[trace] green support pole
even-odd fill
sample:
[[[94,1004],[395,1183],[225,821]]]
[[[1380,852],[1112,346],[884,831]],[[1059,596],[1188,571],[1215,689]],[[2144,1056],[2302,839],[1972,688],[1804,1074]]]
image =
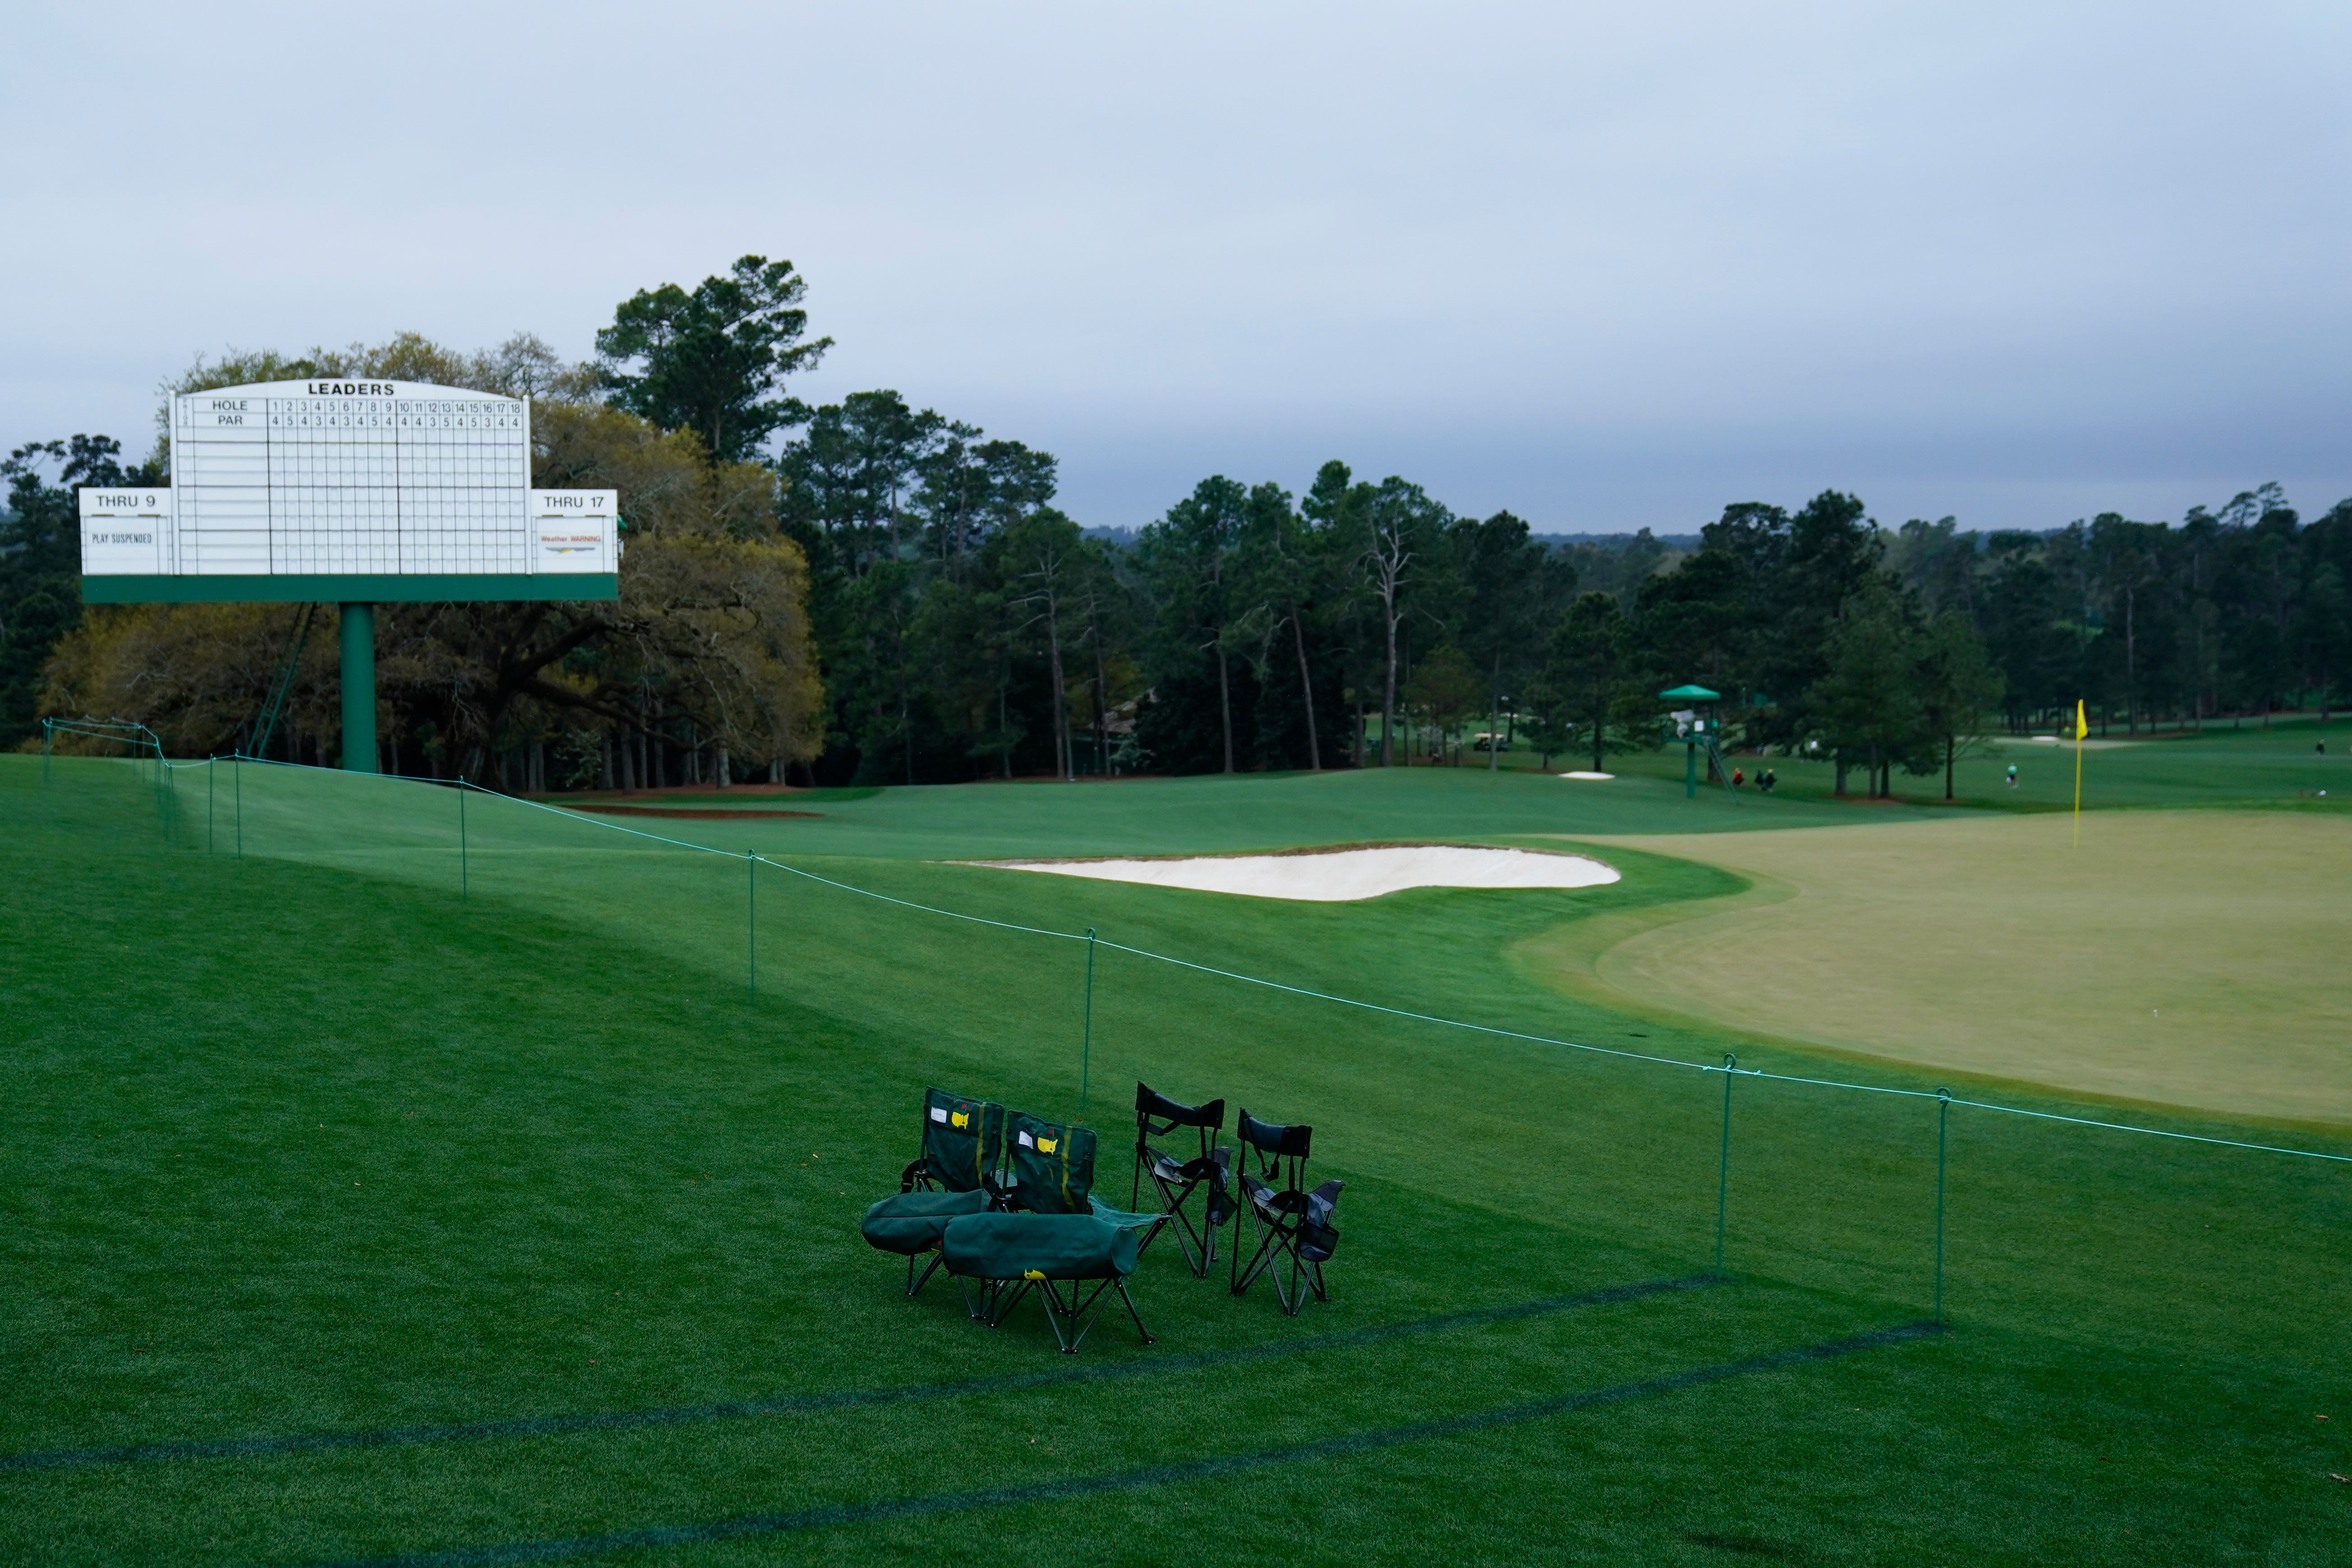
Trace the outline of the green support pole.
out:
[[[373,605],[346,602],[341,605],[340,637],[343,771],[377,773]]]
[[[746,850],[747,876],[747,993],[752,998],[756,1000],[756,853]]]
[[[460,773],[457,780],[457,791],[460,805],[461,901],[469,901],[469,875],[467,837],[466,807],[467,784]]]
[[[241,755],[240,752],[233,763],[233,779],[236,811],[236,858],[241,860],[242,857]]]
[[[1087,947],[1084,1028],[1082,1048],[1081,1108],[1086,1106],[1089,1086],[1092,996],[1096,935],[1095,928],[1088,928],[1087,933]]]
[[[45,791],[50,785],[50,762],[53,747],[54,730],[46,719],[43,722],[43,760],[42,781]]]
[[[216,846],[215,821],[215,804],[216,796],[216,758],[210,758],[207,763],[207,854],[213,853]]]
[[[1713,1272],[1719,1277],[1725,1274],[1726,1236],[1727,1215],[1727,1186],[1732,1082],[1737,1062],[1736,1053],[1726,1053],[1723,1070],[1725,1082],[1722,1119],[1718,1186],[1718,1213]]]
[[[1938,1088],[1938,1139],[1935,1243],[1935,1300],[1934,1321],[1940,1325],[1945,1322],[1944,1300],[1948,1125],[1951,1091],[1947,1088]]]
[[[1686,799],[1695,798],[1696,784],[1696,743],[1686,742],[1685,793]]]

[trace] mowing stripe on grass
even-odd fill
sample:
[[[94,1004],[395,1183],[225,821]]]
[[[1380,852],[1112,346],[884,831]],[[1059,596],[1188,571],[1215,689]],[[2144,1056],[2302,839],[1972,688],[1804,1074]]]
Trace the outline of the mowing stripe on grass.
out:
[[[1920,1321],[1625,1384],[1423,1423],[1329,1438],[1286,1447],[1185,1462],[1115,1474],[949,1494],[889,1500],[677,1526],[650,1527],[605,1534],[341,1562],[331,1568],[482,1568],[600,1554],[632,1549],[682,1545],[1042,1501],[1054,1501],[1225,1476],[1294,1462],[1309,1461],[1511,1425],[1604,1405],[1623,1403],[1943,1333],[1941,1325]]]
[[[0,1457],[0,1471],[71,1468],[172,1460],[222,1458],[603,1431],[940,1399],[1192,1370],[1320,1350],[1347,1348],[1388,1340],[1623,1302],[1668,1292],[1704,1289],[1723,1281],[1711,1274],[1602,1287],[1586,1292],[1289,1341],[957,1383],[770,1397],[687,1406],[384,1429],[154,1443],[114,1447],[47,1451]]]

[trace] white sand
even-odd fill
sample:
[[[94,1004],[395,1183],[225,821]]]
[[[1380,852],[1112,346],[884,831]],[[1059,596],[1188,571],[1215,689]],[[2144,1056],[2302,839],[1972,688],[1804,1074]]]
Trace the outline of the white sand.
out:
[[[1613,883],[1621,879],[1616,869],[1589,858],[1511,849],[1433,846],[1408,846],[1256,856],[1028,862],[963,862],[999,868],[1266,898],[1319,901],[1353,901],[1418,887],[1510,888],[1579,888]]]
[[[1615,775],[1607,773],[1586,770],[1566,772],[1559,775],[1562,779],[1591,781],[1608,781],[1613,779]]]
[[[2034,735],[2024,737],[2002,737],[1996,743],[2001,749],[2023,747],[2063,747],[2071,751],[2077,742],[2070,736]],[[2126,740],[2084,738],[2080,743],[2084,751],[2097,751],[2137,746],[2145,742]]]

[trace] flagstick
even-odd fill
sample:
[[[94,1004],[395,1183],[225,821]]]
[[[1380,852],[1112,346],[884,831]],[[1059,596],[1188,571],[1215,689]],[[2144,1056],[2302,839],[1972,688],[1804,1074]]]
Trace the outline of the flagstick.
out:
[[[2082,739],[2076,738],[2076,761],[2074,790],[2073,840],[2074,847],[2079,846],[2080,811],[2082,769]]]
[[[2075,725],[2075,746],[2076,759],[2073,823],[2073,846],[2079,848],[2080,808],[2082,779],[2083,742],[2086,727],[2081,703],[2079,700]]]

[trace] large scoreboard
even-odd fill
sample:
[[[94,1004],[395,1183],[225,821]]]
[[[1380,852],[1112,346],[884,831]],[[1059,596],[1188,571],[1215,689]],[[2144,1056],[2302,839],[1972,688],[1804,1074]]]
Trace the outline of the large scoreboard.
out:
[[[272,383],[175,395],[171,411],[171,483],[148,489],[81,491],[83,598],[91,603],[287,600],[395,601],[616,598],[620,544],[614,491],[531,489],[529,404],[509,397],[422,384],[358,379]]]

